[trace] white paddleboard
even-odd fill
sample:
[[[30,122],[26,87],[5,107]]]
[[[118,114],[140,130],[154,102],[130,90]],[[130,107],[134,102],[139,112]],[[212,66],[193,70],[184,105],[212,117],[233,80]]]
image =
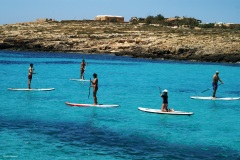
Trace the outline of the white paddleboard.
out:
[[[68,80],[75,81],[88,82],[91,80],[82,79],[72,78]]]
[[[216,97],[218,98],[209,97],[203,97],[194,96],[190,97],[191,99],[206,100],[222,100],[227,101],[236,100],[240,100],[240,97],[224,97],[226,98],[222,97]]]
[[[27,88],[8,88],[8,90],[15,91],[51,91],[55,89],[56,88],[38,88],[40,89],[36,88],[29,89]]]
[[[119,107],[119,105],[115,104],[100,104],[96,105],[92,104],[83,104],[73,103],[65,102],[65,104],[70,106],[77,107],[95,107],[104,108],[108,108]]]
[[[195,113],[191,112],[178,111],[164,112],[160,109],[154,109],[148,108],[138,107],[139,110],[146,112],[153,113],[162,114],[177,115],[191,115]]]

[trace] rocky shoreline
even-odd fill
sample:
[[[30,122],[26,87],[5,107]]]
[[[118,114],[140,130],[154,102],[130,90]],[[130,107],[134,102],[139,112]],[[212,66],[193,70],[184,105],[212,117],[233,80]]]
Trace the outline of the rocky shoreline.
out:
[[[163,26],[156,26],[140,24],[118,23],[114,23],[91,21],[63,21],[61,22],[27,23],[11,24],[0,26],[0,50],[7,50],[34,51],[67,52],[92,53],[96,53],[100,54],[105,53],[110,53],[118,56],[122,56],[126,55],[138,58],[164,59],[171,60],[184,60],[193,61],[216,62],[240,63],[240,30],[215,28],[211,29],[203,29],[197,28],[193,29],[183,28],[174,28]]]

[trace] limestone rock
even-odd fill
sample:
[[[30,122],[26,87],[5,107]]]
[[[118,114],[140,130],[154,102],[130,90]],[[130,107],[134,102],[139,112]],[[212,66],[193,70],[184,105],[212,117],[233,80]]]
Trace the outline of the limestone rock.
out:
[[[0,49],[34,51],[76,52],[93,53],[113,53],[118,56],[125,55],[144,58],[151,58],[198,61],[219,62],[240,62],[240,30],[220,29],[201,29],[197,28],[192,30],[188,29],[172,28],[157,26],[137,25],[122,23],[112,23],[89,21],[91,22],[81,21],[70,21],[68,22],[45,23],[41,24],[36,23],[24,24],[25,23],[0,26]]]

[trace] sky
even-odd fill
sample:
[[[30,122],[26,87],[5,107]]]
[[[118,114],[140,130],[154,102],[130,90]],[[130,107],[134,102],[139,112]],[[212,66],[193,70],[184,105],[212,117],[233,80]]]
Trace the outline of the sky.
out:
[[[115,15],[124,17],[125,21],[129,21],[131,17],[138,17],[145,18],[148,16],[156,16],[160,14],[166,18],[178,16],[181,17],[185,16],[202,20],[203,23],[213,23],[217,22],[230,23],[235,23],[240,24],[240,0],[1,0],[0,7],[0,24],[12,24],[20,22],[29,22],[34,21],[39,18],[50,18],[54,19],[58,21],[65,20],[81,20],[85,19],[92,20],[98,15]]]

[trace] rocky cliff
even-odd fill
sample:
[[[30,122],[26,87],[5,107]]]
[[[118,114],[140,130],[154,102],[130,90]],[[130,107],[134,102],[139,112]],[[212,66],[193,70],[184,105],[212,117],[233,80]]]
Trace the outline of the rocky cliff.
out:
[[[240,31],[232,29],[203,29],[173,28],[162,26],[141,25],[139,24],[135,25],[127,23],[113,23],[90,21],[65,21],[67,22],[35,23],[26,23],[6,25],[0,26],[0,49],[13,50],[38,51],[76,52],[93,53],[113,53],[120,56],[127,55],[134,57],[167,59],[180,60],[205,61],[210,62],[231,62],[233,63],[240,62]]]

